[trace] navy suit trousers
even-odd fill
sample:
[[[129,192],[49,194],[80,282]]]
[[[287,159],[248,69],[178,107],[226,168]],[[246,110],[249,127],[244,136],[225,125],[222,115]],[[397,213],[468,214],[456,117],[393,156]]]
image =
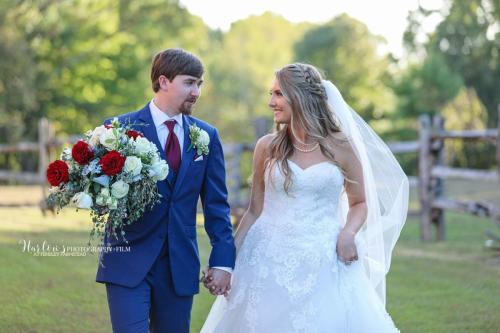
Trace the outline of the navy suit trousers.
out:
[[[107,295],[112,325],[114,333],[189,333],[190,315],[194,296],[177,296],[174,291],[170,269],[167,247],[165,242],[163,249],[145,278],[137,287],[130,288],[110,283],[106,284]]]

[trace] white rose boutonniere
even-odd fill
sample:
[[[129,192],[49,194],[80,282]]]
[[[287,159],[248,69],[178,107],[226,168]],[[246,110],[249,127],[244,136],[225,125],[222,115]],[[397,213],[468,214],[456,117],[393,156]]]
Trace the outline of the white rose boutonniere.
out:
[[[189,149],[193,148],[196,149],[197,155],[208,155],[209,151],[209,147],[210,139],[208,133],[204,130],[200,128],[195,125],[191,125],[189,128],[189,135],[191,142]]]

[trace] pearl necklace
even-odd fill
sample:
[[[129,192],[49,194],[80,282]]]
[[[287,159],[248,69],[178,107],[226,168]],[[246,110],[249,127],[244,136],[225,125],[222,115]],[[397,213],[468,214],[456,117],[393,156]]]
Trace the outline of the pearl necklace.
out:
[[[301,148],[294,143],[293,146],[293,147],[299,151],[304,153],[308,153],[314,151],[319,147],[319,143],[317,142],[316,142],[313,147],[308,149],[306,148]]]
[[[317,144],[319,142],[311,143],[306,143],[300,140],[292,133],[292,135],[295,140],[296,141],[302,145],[305,146],[313,146]]]

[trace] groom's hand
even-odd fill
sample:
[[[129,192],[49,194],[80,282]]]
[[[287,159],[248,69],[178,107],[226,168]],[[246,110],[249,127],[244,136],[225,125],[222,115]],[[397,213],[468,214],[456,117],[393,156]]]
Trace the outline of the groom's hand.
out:
[[[216,295],[222,295],[227,296],[229,292],[231,287],[230,283],[231,277],[231,273],[215,268],[212,268],[203,270],[204,274],[203,282],[205,286],[211,294]]]

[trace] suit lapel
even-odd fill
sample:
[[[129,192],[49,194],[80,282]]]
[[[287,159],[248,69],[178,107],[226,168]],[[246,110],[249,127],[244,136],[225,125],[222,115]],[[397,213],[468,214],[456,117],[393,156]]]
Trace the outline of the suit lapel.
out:
[[[192,162],[195,154],[195,149],[190,147],[191,141],[189,137],[189,128],[191,124],[188,117],[183,115],[183,124],[184,136],[183,151],[180,168],[179,169],[179,173],[176,180],[174,188],[174,192],[176,191],[182,182],[187,173],[188,169]]]
[[[158,136],[154,122],[152,118],[150,108],[149,109],[149,103],[140,111],[139,118],[143,121],[144,126],[138,127],[138,130],[142,132],[148,140],[152,142],[156,145],[161,158],[166,160],[166,155],[159,141]],[[160,193],[164,192],[165,195],[167,193],[167,189],[165,185],[167,183],[171,191],[173,187],[169,181],[167,176],[167,181],[160,181],[158,186]]]

